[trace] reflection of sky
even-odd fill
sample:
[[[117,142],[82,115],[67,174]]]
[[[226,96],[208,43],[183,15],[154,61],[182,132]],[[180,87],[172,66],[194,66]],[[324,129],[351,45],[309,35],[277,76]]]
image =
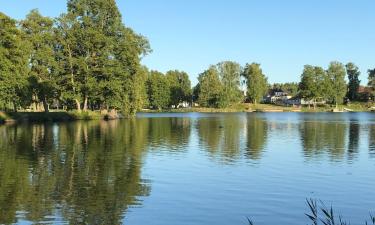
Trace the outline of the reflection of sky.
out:
[[[374,161],[368,158],[368,122],[372,124],[375,118],[372,114],[316,114],[282,114],[259,114],[259,117],[267,121],[268,133],[264,151],[261,158],[254,164],[243,156],[245,149],[243,145],[239,145],[239,157],[229,163],[223,163],[217,158],[210,158],[199,142],[199,137],[195,126],[189,142],[181,153],[171,157],[168,153],[162,154],[153,153],[148,155],[143,171],[143,175],[152,181],[152,192],[150,196],[144,199],[143,206],[134,210],[126,216],[126,223],[133,224],[246,224],[245,216],[251,217],[260,224],[300,224],[307,220],[304,215],[307,210],[304,199],[309,197],[323,199],[328,205],[332,203],[337,210],[353,222],[361,222],[368,217],[369,210],[374,208],[374,197],[375,191],[372,187],[375,183],[372,177],[375,168]],[[348,130],[350,122],[355,119],[360,125],[359,148],[358,156],[354,162],[347,161],[346,157],[336,160],[331,160],[328,152],[306,159],[303,153],[300,131],[301,124],[312,121],[336,123],[344,123],[346,148],[348,141]],[[246,126],[241,126],[239,134],[247,134]],[[272,218],[278,218],[277,222]]]
[[[297,225],[307,221],[304,215],[306,211],[305,199],[310,197],[320,199],[333,206],[354,224],[361,224],[371,210],[375,208],[375,181],[373,177],[375,169],[375,158],[371,153],[375,148],[375,114],[367,113],[249,113],[227,113],[213,114],[188,113],[184,114],[140,114],[136,120],[131,122],[127,120],[104,122],[100,124],[104,129],[99,132],[93,132],[86,126],[88,139],[98,138],[106,132],[112,135],[105,141],[121,138],[117,130],[128,126],[132,128],[121,134],[125,136],[131,134],[129,142],[145,145],[145,149],[132,152],[143,156],[139,158],[141,166],[140,181],[150,185],[151,194],[147,195],[137,196],[137,200],[130,205],[130,209],[124,212],[123,224],[137,225],[214,224],[218,225],[237,224],[246,224],[245,217],[251,217],[258,224],[280,224]],[[57,148],[63,128],[61,124],[53,124],[51,128],[53,145]],[[55,210],[53,215],[44,219],[58,225],[63,218],[59,210]],[[249,157],[250,139],[255,146],[260,148],[255,157]],[[22,220],[27,212],[18,212],[19,224],[31,224]],[[123,151],[130,151],[131,146],[127,146]],[[118,149],[112,149],[118,154],[123,152]],[[108,177],[107,181],[114,182],[113,177]],[[91,128],[96,127],[92,121]],[[142,142],[136,139],[141,137]],[[71,129],[75,132],[79,129]]]

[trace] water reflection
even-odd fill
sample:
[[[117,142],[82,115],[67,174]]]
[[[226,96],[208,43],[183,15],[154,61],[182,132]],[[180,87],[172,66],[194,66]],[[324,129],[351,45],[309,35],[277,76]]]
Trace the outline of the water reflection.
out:
[[[199,118],[197,122],[196,127],[198,133],[199,141],[205,150],[209,153],[210,157],[217,158],[222,162],[227,163],[232,162],[240,158],[245,148],[246,137],[247,129],[247,119],[245,115],[239,114],[231,114],[229,115],[222,115],[219,117],[213,117]]]
[[[147,196],[150,192],[150,186],[148,181],[141,178],[142,157],[147,143],[147,123],[141,120],[132,120],[124,122],[113,121],[109,122],[100,122],[76,123],[53,125],[48,124],[4,126],[0,128],[1,139],[0,148],[0,223],[8,224],[17,222],[17,213],[25,210],[24,219],[36,222],[51,222],[62,216],[71,224],[119,224],[125,212],[129,206],[139,204],[139,196]]]
[[[352,160],[356,158],[359,152],[359,144],[360,130],[360,126],[358,122],[359,121],[352,121],[354,120],[350,121],[349,127],[348,152],[348,160],[352,161]]]
[[[168,151],[172,151],[176,152],[183,151],[185,146],[188,144],[190,136],[191,130],[191,118],[177,118],[171,117],[173,118],[141,118],[137,120],[142,120],[149,125],[148,141],[150,141],[150,146],[155,148],[167,146]]]
[[[342,159],[345,155],[345,149],[347,126],[345,123],[338,122],[316,121],[304,121],[300,125],[300,133],[304,154],[306,158],[312,158],[326,154],[328,154],[332,160],[338,160]]]
[[[251,159],[256,160],[261,158],[261,155],[264,150],[265,145],[267,140],[267,136],[268,128],[267,121],[260,117],[255,115],[251,115],[248,117],[247,124],[247,150],[246,155]]]
[[[369,149],[370,157],[375,158],[375,125],[373,124],[371,124],[369,128],[369,139],[368,137]]]
[[[221,171],[223,162],[227,168],[242,163],[257,162],[274,154],[286,154],[291,157],[299,157],[303,152],[302,161],[298,158],[293,161],[307,163],[311,160],[337,162],[360,160],[358,156],[369,148],[370,156],[375,157],[375,126],[372,122],[372,117],[363,119],[343,114],[339,117],[328,114],[251,114],[242,113],[238,114],[186,114],[171,117],[154,115],[149,117],[143,116],[133,120],[111,121],[107,122],[101,121],[49,124],[25,124],[6,126],[0,126],[0,224],[10,224],[25,220],[37,223],[52,223],[58,221],[73,224],[119,224],[124,221],[130,207],[143,205],[142,199],[151,195],[151,180],[145,178],[142,173],[148,160],[163,156],[167,158],[173,153],[183,161],[188,153],[194,152],[190,156],[203,167],[207,163],[206,169],[221,175],[226,171]],[[264,174],[269,174],[268,167],[275,174],[268,179],[278,179],[276,175],[286,169],[284,164],[276,165],[278,157],[261,163],[271,163],[262,167]],[[246,188],[227,186],[228,190],[251,190]],[[175,181],[167,178],[165,182],[172,185]],[[163,167],[170,174],[174,168]],[[184,168],[182,175],[188,174],[189,168]],[[286,148],[280,148],[279,144],[286,144]],[[218,177],[210,182],[220,181]],[[241,183],[237,179],[231,183]],[[234,174],[242,172],[239,168]],[[292,149],[282,153],[283,149]],[[202,167],[191,167],[192,170]],[[147,157],[150,153],[154,157]],[[167,190],[173,192],[177,190]]]

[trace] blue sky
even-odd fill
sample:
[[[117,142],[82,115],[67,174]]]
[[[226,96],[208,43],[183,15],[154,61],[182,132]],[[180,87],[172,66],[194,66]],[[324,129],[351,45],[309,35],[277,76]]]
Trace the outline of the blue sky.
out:
[[[300,75],[305,64],[311,64],[327,67],[330,61],[336,60],[345,63],[352,61],[360,67],[362,83],[367,83],[367,69],[375,67],[375,0],[316,0],[312,1],[290,0],[188,0],[184,1],[174,0],[117,0],[125,24],[148,38],[154,53],[144,58],[143,63],[150,68],[165,72],[170,69],[178,69],[188,72],[194,84],[199,73],[206,69],[210,65],[225,60],[235,60],[243,65],[248,62],[256,62],[261,63],[264,73],[269,77],[269,82],[276,82],[299,81]],[[42,14],[54,17],[66,11],[66,0],[10,0],[1,2],[0,11],[18,19],[24,18],[27,12],[34,8],[38,8]]]

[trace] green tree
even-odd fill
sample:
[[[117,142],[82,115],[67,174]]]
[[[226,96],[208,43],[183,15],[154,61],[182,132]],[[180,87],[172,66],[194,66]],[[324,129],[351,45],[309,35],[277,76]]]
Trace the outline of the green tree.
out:
[[[323,68],[315,66],[307,65],[305,65],[304,68],[303,72],[301,76],[301,81],[299,85],[299,95],[304,98],[308,100],[313,100],[314,104],[314,108],[315,107],[315,103],[318,98],[323,98],[325,94],[324,95],[326,89],[328,89],[327,84],[327,75]]]
[[[159,72],[155,71],[151,71],[147,82],[148,96],[149,96],[150,106],[153,108],[160,110],[160,109],[168,107],[170,100],[170,92],[169,83],[165,75]]]
[[[287,93],[292,96],[296,96],[298,94],[299,84],[295,82],[288,82],[286,83],[274,83],[271,88],[274,91],[282,91]]]
[[[261,101],[264,95],[267,91],[267,78],[263,73],[261,67],[260,69],[260,64],[254,63],[250,64],[246,64],[245,68],[242,74],[242,75],[245,79],[247,86],[247,95],[250,101],[254,103],[255,104]]]
[[[223,87],[219,77],[219,74],[217,69],[215,66],[211,66],[209,69],[200,74],[198,78],[199,84],[199,88],[197,91],[198,98],[198,102],[201,106],[208,107],[219,107],[221,92],[222,94]]]
[[[60,78],[59,82],[60,92],[60,99],[64,104],[70,108],[75,107],[79,112],[81,109],[81,103],[82,99],[81,92],[83,81],[82,59],[80,56],[80,52],[79,45],[80,41],[78,37],[79,35],[80,25],[72,13],[68,14],[63,14],[56,19],[56,28],[55,30],[56,38],[59,44],[55,48],[56,53],[56,57],[59,64],[59,74]]]
[[[136,111],[141,109],[145,102],[145,81],[146,83],[148,73],[147,68],[141,66],[141,57],[151,51],[148,41],[142,36],[136,34],[130,28],[122,27],[121,30],[121,34],[116,39],[116,43],[119,43],[114,52],[114,58],[112,63],[115,65],[114,70],[110,70],[109,74],[113,73],[114,76],[108,78],[107,85],[108,83],[107,89],[110,90],[113,86],[113,82],[118,82],[119,88],[118,90],[112,90],[112,93],[109,97],[111,107],[116,107],[122,109],[123,112],[128,115],[135,115]]]
[[[60,17],[58,21],[60,35],[62,42],[60,48],[62,63],[64,70],[63,76],[66,87],[64,95],[69,102],[74,101],[77,109],[83,106],[83,111],[87,110],[89,106],[104,109],[112,109],[116,110],[120,109],[127,114],[133,114],[142,107],[143,103],[145,78],[145,73],[140,63],[141,58],[151,50],[147,39],[142,36],[137,34],[131,29],[123,25],[121,15],[114,0],[95,0],[91,1],[83,0],[68,0],[68,13]]]
[[[176,70],[172,71],[168,71],[166,74],[167,79],[169,83],[171,97],[170,95],[170,106],[175,105],[173,106],[177,107],[179,103],[186,101],[190,101],[192,93],[191,88],[191,82],[190,82],[188,74],[185,72],[184,72]]]
[[[230,61],[225,61],[217,64],[217,68],[222,85],[222,91],[220,97],[220,101],[219,106],[222,107],[226,107],[232,104],[238,103],[242,101],[243,101],[243,97],[242,93],[239,88],[240,87],[241,71],[241,67],[238,63]]]
[[[331,62],[327,71],[327,75],[329,80],[330,80],[330,90],[333,92],[330,92],[330,98],[332,102],[336,104],[336,106],[343,103],[343,100],[346,95],[347,91],[347,86],[345,80],[345,75],[346,73],[345,68],[343,64],[338,62]]]
[[[368,70],[368,86],[372,87],[373,91],[372,95],[374,95],[375,91],[375,67],[374,69],[370,70],[372,69]]]
[[[350,62],[351,63],[346,64],[346,71],[348,78],[349,81],[348,86],[348,91],[347,96],[351,101],[359,99],[358,98],[358,90],[360,85],[360,81],[359,79],[360,73],[359,69],[355,64]]]
[[[25,98],[21,98],[27,94],[23,91],[27,88],[28,58],[29,47],[27,42],[23,40],[23,34],[17,27],[16,21],[0,12],[0,94],[0,103],[5,104],[12,102],[13,104],[14,110],[17,110],[17,106],[21,104]]]
[[[44,17],[36,10],[32,10],[21,23],[21,27],[25,33],[26,39],[31,43],[30,66],[30,79],[29,77],[32,93],[34,103],[42,102],[45,113],[49,111],[49,105],[53,99],[57,97],[57,79],[58,65],[55,58],[54,46],[56,45],[53,29],[53,20],[48,17]]]
[[[194,102],[198,102],[199,98],[200,89],[200,85],[199,83],[193,87],[192,92],[192,101]]]
[[[78,30],[74,32],[76,40],[80,40],[76,48],[76,57],[78,61],[81,76],[80,81],[81,83],[80,88],[83,101],[83,109],[85,112],[88,108],[89,101],[99,104],[101,108],[110,108],[113,103],[121,97],[119,92],[121,85],[119,79],[114,79],[116,75],[114,70],[118,68],[115,64],[114,48],[118,47],[115,42],[117,32],[122,33],[120,29],[122,25],[120,13],[114,0],[105,1],[101,0],[88,1],[86,0],[68,0],[68,15],[72,17],[78,24],[77,26]]]

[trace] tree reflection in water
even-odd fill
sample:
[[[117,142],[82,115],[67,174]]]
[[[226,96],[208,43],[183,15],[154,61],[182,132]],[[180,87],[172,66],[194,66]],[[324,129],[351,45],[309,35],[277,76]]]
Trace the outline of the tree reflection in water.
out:
[[[25,220],[37,222],[55,220],[59,215],[71,224],[118,224],[129,206],[141,204],[139,197],[150,195],[150,185],[148,181],[141,178],[142,159],[147,145],[148,122],[144,120],[126,120],[128,121],[92,122],[83,122],[60,124],[44,124],[4,126],[0,128],[0,134],[2,138],[0,146],[0,223],[8,224],[16,222],[18,212],[25,211]]]
[[[0,126],[0,224],[10,224],[25,220],[36,223],[66,222],[72,224],[121,224],[129,208],[142,205],[142,198],[150,195],[152,182],[141,175],[146,155],[163,152],[167,158],[170,154],[194,152],[198,149],[200,163],[205,161],[205,156],[219,164],[239,164],[245,162],[259,162],[262,157],[267,157],[266,151],[277,151],[280,143],[288,143],[297,144],[298,153],[302,150],[304,159],[323,161],[326,156],[331,162],[341,162],[346,159],[351,162],[358,158],[361,149],[363,137],[368,137],[369,155],[375,158],[375,126],[371,123],[363,125],[363,120],[328,115],[290,114],[277,115],[271,114],[240,114],[223,114],[167,117],[159,116],[145,116],[130,120],[34,124],[20,124]]]

